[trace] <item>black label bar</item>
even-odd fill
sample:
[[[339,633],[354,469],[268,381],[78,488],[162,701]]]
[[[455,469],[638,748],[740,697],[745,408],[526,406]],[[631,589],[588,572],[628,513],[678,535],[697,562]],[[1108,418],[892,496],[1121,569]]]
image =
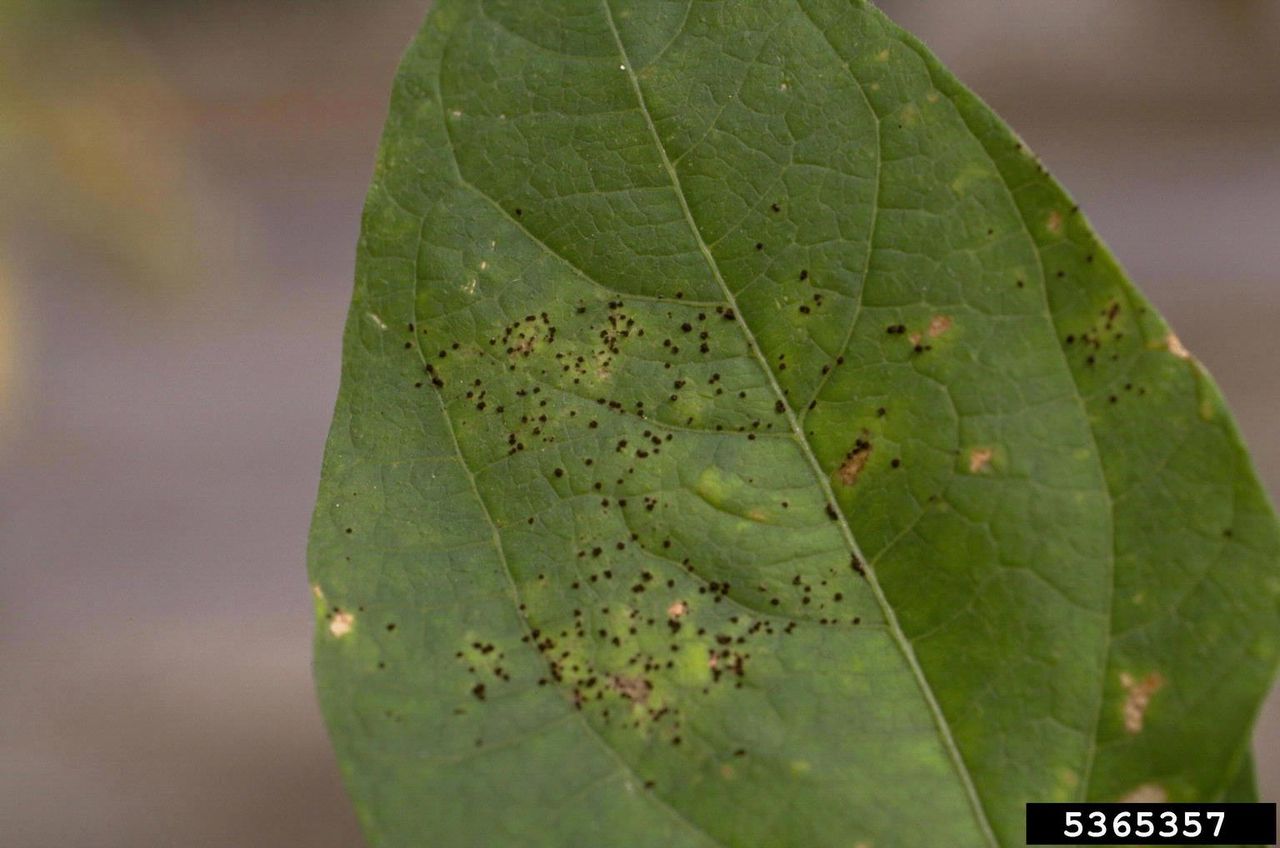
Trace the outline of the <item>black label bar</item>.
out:
[[[1028,845],[1276,845],[1276,803],[1160,804],[1123,804],[1027,803],[1026,808],[1026,841]]]

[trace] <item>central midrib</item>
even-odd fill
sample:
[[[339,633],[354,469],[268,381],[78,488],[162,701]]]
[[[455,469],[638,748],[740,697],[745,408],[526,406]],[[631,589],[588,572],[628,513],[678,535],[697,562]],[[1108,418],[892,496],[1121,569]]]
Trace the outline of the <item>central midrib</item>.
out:
[[[656,127],[618,29],[608,0],[601,0],[606,19],[637,102],[687,223],[713,277],[721,289],[752,353],[766,376],[782,407],[793,435],[835,517],[839,530],[851,552],[863,565],[866,579],[885,618],[888,630],[910,669],[933,718],[943,745],[956,768],[979,829],[989,845],[998,848],[999,843],[990,824],[982,801],[940,706],[907,638],[875,575],[873,567],[867,562],[835,497],[828,478],[809,445],[799,421],[771,366],[759,347],[754,334],[703,237],[686,199],[679,177]]]

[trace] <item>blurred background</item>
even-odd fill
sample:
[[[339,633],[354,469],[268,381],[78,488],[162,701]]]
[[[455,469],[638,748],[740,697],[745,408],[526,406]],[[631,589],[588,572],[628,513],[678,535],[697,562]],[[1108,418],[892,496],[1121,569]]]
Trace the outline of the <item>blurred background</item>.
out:
[[[350,289],[359,217],[396,61],[427,10],[428,0],[0,0],[0,670],[0,828],[6,846],[358,846],[359,839],[313,699],[309,668],[312,604],[304,573],[304,542],[339,371],[340,335]],[[1013,125],[1071,190],[1140,284],[1223,385],[1272,493],[1280,487],[1280,134],[1280,4],[1271,0],[1074,0],[955,0],[945,3],[884,1],[886,11],[916,33]],[[1272,700],[1258,734],[1263,797],[1280,796],[1280,704]]]

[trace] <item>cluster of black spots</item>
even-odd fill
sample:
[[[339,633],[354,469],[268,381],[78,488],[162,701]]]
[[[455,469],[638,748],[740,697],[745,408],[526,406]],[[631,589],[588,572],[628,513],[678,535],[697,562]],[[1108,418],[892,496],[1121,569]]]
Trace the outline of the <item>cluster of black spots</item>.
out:
[[[792,635],[798,623],[736,612],[715,622],[700,622],[696,606],[684,600],[675,580],[641,567],[630,573],[619,575],[619,589],[635,600],[599,606],[589,604],[572,609],[572,620],[551,630],[531,626],[523,641],[541,653],[547,672],[536,683],[560,687],[575,710],[589,711],[594,720],[615,728],[661,727],[660,735],[674,746],[682,744],[681,698],[690,695],[678,683],[673,690],[669,676],[678,655],[690,651],[705,660],[710,680],[700,690],[705,697],[718,687],[741,688],[749,671],[753,638]],[[844,594],[829,587],[826,579],[795,577],[801,602],[821,609],[844,602]],[[725,580],[709,580],[698,585],[698,595],[719,601],[729,597],[733,587]],[[832,615],[816,621],[819,625],[858,624],[859,618],[838,619]],[[615,576],[607,570],[591,576],[606,580]],[[686,557],[680,564],[692,575],[695,571]],[[587,580],[579,580],[571,586],[578,591]],[[597,556],[604,544],[589,549]],[[595,608],[601,617],[593,621]],[[746,755],[740,748],[734,756]]]
[[[812,295],[813,304],[812,308],[808,303],[802,303],[798,308],[799,313],[803,315],[810,315],[815,310],[821,307],[823,303],[823,297],[821,293],[816,293]]]
[[[730,650],[724,650],[712,649],[709,655],[709,663],[713,683],[719,683],[724,675],[729,674],[737,678],[736,687],[741,688],[741,679],[745,677],[745,665],[749,655]]]
[[[826,376],[833,370],[833,368],[843,364],[845,360],[843,356],[838,356],[834,362],[825,364],[821,369],[821,375]]]
[[[703,585],[698,588],[698,594],[702,595],[711,594],[713,603],[717,604],[721,603],[724,599],[729,597],[731,586],[730,581],[718,581],[712,580]]]
[[[465,653],[461,651],[455,652],[455,657],[461,662],[467,662],[467,672],[474,677],[478,677],[482,674],[491,674],[494,679],[506,682],[510,682],[512,678],[509,672],[503,667],[502,663],[505,658],[505,654],[497,649],[493,643],[473,642],[470,647],[483,658],[491,662],[491,666],[486,669],[479,668],[476,663],[469,662]],[[487,683],[483,680],[478,680],[471,688],[471,693],[477,700],[485,701],[487,692]]]
[[[427,362],[424,367],[424,373],[430,378],[430,382],[438,389],[442,389],[446,386],[443,379],[438,373],[433,363]]]
[[[830,604],[838,604],[844,602],[844,593],[839,591],[830,592],[829,580],[819,578],[816,583],[800,574],[794,574],[789,585],[797,591],[797,598],[801,606],[806,607],[814,606],[819,611],[828,609]],[[757,585],[756,590],[761,593],[773,595],[769,600],[770,606],[777,607],[781,605],[781,598],[771,593],[766,585]],[[832,626],[842,623],[840,619],[825,616],[816,620],[819,625]],[[815,593],[815,588],[829,592],[825,603]],[[851,620],[850,623],[856,624],[859,620]]]
[[[1109,342],[1120,342],[1125,336],[1123,330],[1116,328],[1122,308],[1118,301],[1112,300],[1099,311],[1097,319],[1091,327],[1079,333],[1069,334],[1063,338],[1063,344],[1068,347],[1079,346],[1088,351],[1083,362],[1090,368],[1096,365],[1105,345]],[[1111,361],[1118,361],[1119,353],[1113,352],[1109,357]]]
[[[538,315],[528,315],[522,320],[518,320],[506,325],[500,338],[490,340],[491,347],[501,343],[505,348],[507,356],[528,358],[540,343],[554,344],[558,329],[551,324],[550,318],[545,311]]]
[[[910,337],[914,352],[919,353],[932,350],[932,345],[923,342],[921,334],[914,332]],[[896,336],[900,336],[907,333],[907,327],[901,323],[895,323],[886,327],[886,334]]]
[[[1104,329],[1108,331],[1112,330],[1115,321],[1121,309],[1120,305],[1118,301],[1112,301],[1109,306],[1100,311],[1100,316],[1105,320]]]

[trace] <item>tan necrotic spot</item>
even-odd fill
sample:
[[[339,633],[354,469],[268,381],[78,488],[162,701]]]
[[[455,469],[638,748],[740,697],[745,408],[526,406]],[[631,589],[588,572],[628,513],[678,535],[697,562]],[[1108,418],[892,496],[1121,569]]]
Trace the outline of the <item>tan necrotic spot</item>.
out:
[[[1166,337],[1165,342],[1166,346],[1170,353],[1181,359],[1187,360],[1191,359],[1191,355],[1188,350],[1184,347],[1180,340],[1174,333],[1170,332]]]
[[[1168,794],[1164,787],[1156,784],[1143,784],[1136,787],[1121,798],[1120,803],[1162,803],[1168,800]]]
[[[994,454],[993,450],[989,448],[973,448],[969,454],[969,461],[968,465],[970,473],[981,473],[988,469]]]
[[[931,320],[928,329],[928,334],[930,338],[936,338],[947,332],[952,326],[952,319],[946,315],[936,315]]]
[[[1165,685],[1165,678],[1157,672],[1150,673],[1140,679],[1122,671],[1120,681],[1127,694],[1122,705],[1122,715],[1126,731],[1131,734],[1137,734],[1143,729],[1146,712],[1154,695]]]
[[[1054,235],[1060,234],[1062,230],[1063,218],[1062,214],[1056,210],[1052,210],[1048,216],[1045,225],[1047,230]]]
[[[354,615],[348,612],[336,612],[332,617],[329,624],[329,631],[335,637],[341,637],[346,635],[352,630],[354,623]]]
[[[637,704],[645,702],[648,698],[651,691],[651,685],[642,678],[617,675],[611,679],[611,684],[615,690],[632,702]]]
[[[854,448],[847,455],[837,471],[837,476],[841,483],[847,486],[855,483],[868,462],[872,449],[871,444],[865,440],[859,439]]]

